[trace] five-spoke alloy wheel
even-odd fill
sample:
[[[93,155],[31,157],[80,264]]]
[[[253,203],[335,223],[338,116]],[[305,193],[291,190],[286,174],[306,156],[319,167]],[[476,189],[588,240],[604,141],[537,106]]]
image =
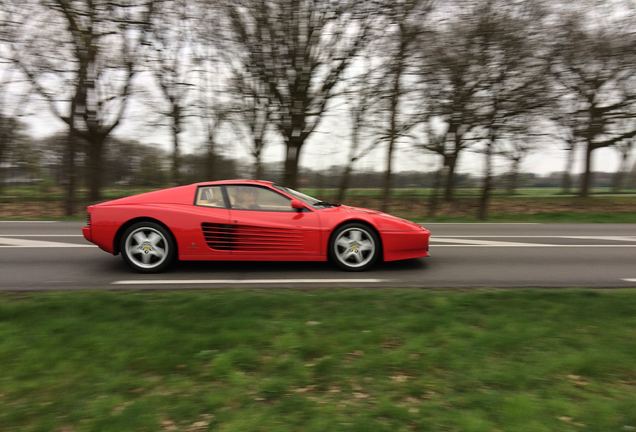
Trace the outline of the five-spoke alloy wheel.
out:
[[[374,230],[363,224],[357,223],[350,223],[344,225],[336,230],[331,237],[330,248],[330,257],[340,268],[350,271],[360,271],[365,270],[374,265],[380,257],[381,249],[380,240]]]
[[[131,226],[127,229],[122,237],[120,248],[124,261],[134,270],[144,273],[152,273],[161,271],[171,264],[175,256],[175,246],[171,234],[161,225],[151,222],[139,222]]]

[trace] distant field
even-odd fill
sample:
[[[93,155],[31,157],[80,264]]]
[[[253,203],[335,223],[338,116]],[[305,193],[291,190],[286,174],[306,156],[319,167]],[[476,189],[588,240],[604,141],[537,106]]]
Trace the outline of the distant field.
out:
[[[59,201],[63,199],[64,195],[64,190],[59,187],[18,186],[16,187],[4,187],[0,192],[0,202],[14,202],[35,200],[52,201]],[[103,189],[103,199],[112,199],[134,194],[146,192],[158,188],[138,187],[109,187]],[[79,189],[77,194],[78,200],[83,201],[87,199],[87,189]]]
[[[521,188],[516,195],[509,196],[502,190],[495,190],[491,202],[489,220],[505,222],[614,222],[636,223],[636,190],[628,190],[616,195],[606,188],[595,189],[591,197],[582,199],[575,195],[561,195],[559,188]],[[434,216],[429,215],[428,200],[431,189],[423,188],[398,188],[393,191],[390,212],[395,215],[419,221],[446,221],[467,222],[476,221],[479,192],[476,188],[458,188],[454,203],[442,203]],[[56,187],[47,188],[30,186],[4,188],[0,193],[0,219],[13,219],[64,218],[62,205],[63,190]],[[345,203],[354,206],[377,209],[381,207],[381,189],[375,188],[363,189],[355,188],[348,191]],[[103,190],[103,199],[107,200],[151,190],[151,188],[110,187]],[[302,191],[326,200],[335,201],[336,189],[307,188]],[[88,204],[85,190],[80,190],[78,196],[79,215],[75,218],[83,218],[83,206]]]
[[[560,188],[520,188],[515,195],[509,195],[504,189],[496,189],[492,192],[494,196],[503,196],[513,198],[518,197],[522,198],[535,197],[573,197],[578,196],[574,193],[570,194],[562,194]],[[431,192],[431,188],[397,188],[392,190],[392,196],[397,198],[404,197],[428,197]],[[382,195],[382,189],[378,188],[354,188],[347,191],[347,197],[365,197],[380,198]],[[610,188],[596,188],[592,190],[592,195],[611,196],[636,196],[636,189],[627,189],[617,194],[612,192]],[[317,189],[319,188],[306,188],[302,190],[311,195],[337,196],[337,190],[329,188]],[[475,197],[479,196],[481,192],[479,188],[459,188],[456,192],[456,197]]]
[[[540,432],[557,431],[633,431],[636,427],[636,292],[632,290],[609,291],[561,290],[436,291],[426,290],[335,290],[300,291],[271,289],[194,292],[7,294],[0,295],[0,429],[4,431],[241,431],[372,432],[431,431],[471,432],[490,431]]]
[[[54,201],[63,199],[64,193],[63,189],[58,187],[19,186],[15,187],[4,187],[0,192],[0,202],[9,202],[29,200],[49,200]],[[567,197],[576,197],[576,194],[562,194],[559,188],[520,188],[515,195],[508,195],[504,189],[497,189],[493,191],[493,196],[503,196],[511,198],[550,197],[562,198]],[[158,189],[146,187],[108,187],[103,190],[103,199],[111,199]],[[424,198],[430,196],[431,188],[397,188],[392,191],[392,196],[398,199],[402,197],[419,197]],[[379,199],[382,195],[382,188],[354,188],[347,191],[347,197],[352,198],[362,197]],[[605,197],[620,196],[636,196],[636,189],[627,189],[618,194],[613,192],[608,188],[594,188],[591,194]],[[302,188],[303,192],[316,196],[329,198],[337,195],[337,190],[333,188]],[[479,188],[458,188],[455,196],[462,197],[477,197],[480,193]],[[80,189],[77,197],[81,200],[86,199],[87,193],[86,189]]]

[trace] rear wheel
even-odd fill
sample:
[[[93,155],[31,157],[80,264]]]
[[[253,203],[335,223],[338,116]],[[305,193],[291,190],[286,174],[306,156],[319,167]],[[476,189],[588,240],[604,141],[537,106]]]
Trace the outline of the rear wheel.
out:
[[[156,223],[150,222],[138,222],[129,227],[124,233],[122,237],[120,248],[123,260],[134,270],[143,273],[154,273],[163,271],[173,262],[176,255],[176,248],[171,234],[162,226]]]
[[[381,251],[381,245],[379,237],[374,230],[364,224],[356,223],[349,223],[337,229],[332,235],[329,248],[329,254],[332,260],[341,268],[348,271],[363,271],[373,266],[378,261]]]

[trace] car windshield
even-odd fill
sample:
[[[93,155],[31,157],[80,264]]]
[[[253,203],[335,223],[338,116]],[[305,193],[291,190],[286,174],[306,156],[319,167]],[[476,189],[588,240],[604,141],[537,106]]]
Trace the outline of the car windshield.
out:
[[[291,195],[295,198],[313,207],[329,207],[333,205],[325,202],[318,199],[290,188],[278,185],[274,185],[274,187],[287,193]]]

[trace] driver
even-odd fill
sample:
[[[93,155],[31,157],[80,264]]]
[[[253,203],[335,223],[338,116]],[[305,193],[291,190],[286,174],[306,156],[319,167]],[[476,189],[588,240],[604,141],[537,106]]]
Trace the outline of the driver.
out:
[[[261,207],[258,205],[257,196],[255,188],[249,187],[239,187],[238,190],[237,199],[238,207],[244,209],[257,210]]]

